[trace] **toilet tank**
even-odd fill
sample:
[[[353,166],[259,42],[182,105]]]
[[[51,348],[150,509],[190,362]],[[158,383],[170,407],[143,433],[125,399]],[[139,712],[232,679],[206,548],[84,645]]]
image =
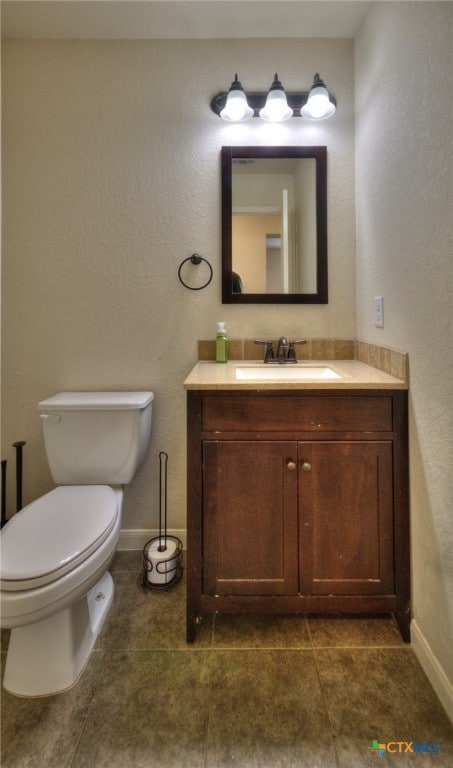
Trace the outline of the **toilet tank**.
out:
[[[150,438],[151,430],[153,393],[145,391],[131,392],[63,392],[40,402],[38,408],[43,426],[45,445],[49,466],[55,483],[59,485],[98,484],[115,485],[129,483],[132,479],[143,461]]]

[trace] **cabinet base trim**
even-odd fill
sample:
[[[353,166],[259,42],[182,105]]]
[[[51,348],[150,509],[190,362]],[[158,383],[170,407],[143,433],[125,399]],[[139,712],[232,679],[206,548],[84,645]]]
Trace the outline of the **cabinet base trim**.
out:
[[[199,601],[200,609],[206,612],[232,613],[251,612],[257,610],[267,613],[330,613],[348,613],[352,614],[375,613],[396,613],[399,608],[396,596],[323,596],[289,595],[244,596],[208,595],[204,594]]]

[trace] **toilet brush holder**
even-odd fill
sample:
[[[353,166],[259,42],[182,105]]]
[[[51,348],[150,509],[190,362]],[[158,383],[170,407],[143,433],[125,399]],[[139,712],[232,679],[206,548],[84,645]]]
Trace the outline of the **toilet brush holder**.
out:
[[[150,539],[145,545],[143,551],[144,574],[142,584],[148,588],[160,590],[169,588],[179,582],[182,576],[183,569],[182,562],[182,543],[179,538],[167,534],[167,471],[168,455],[162,450],[159,455],[160,468],[159,487],[159,535]]]

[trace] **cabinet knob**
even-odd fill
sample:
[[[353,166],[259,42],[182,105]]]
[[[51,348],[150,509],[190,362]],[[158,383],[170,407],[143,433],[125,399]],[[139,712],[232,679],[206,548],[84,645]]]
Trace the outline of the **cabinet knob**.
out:
[[[294,471],[296,468],[296,464],[294,461],[290,460],[287,463],[287,469],[290,471]]]
[[[303,471],[307,472],[311,471],[311,464],[308,462],[303,462],[302,467]]]

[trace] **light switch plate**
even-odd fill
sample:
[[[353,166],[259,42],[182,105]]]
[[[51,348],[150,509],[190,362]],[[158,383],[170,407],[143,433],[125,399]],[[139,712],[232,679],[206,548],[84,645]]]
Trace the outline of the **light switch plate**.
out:
[[[382,295],[374,297],[375,321],[375,327],[384,328],[384,301]]]

